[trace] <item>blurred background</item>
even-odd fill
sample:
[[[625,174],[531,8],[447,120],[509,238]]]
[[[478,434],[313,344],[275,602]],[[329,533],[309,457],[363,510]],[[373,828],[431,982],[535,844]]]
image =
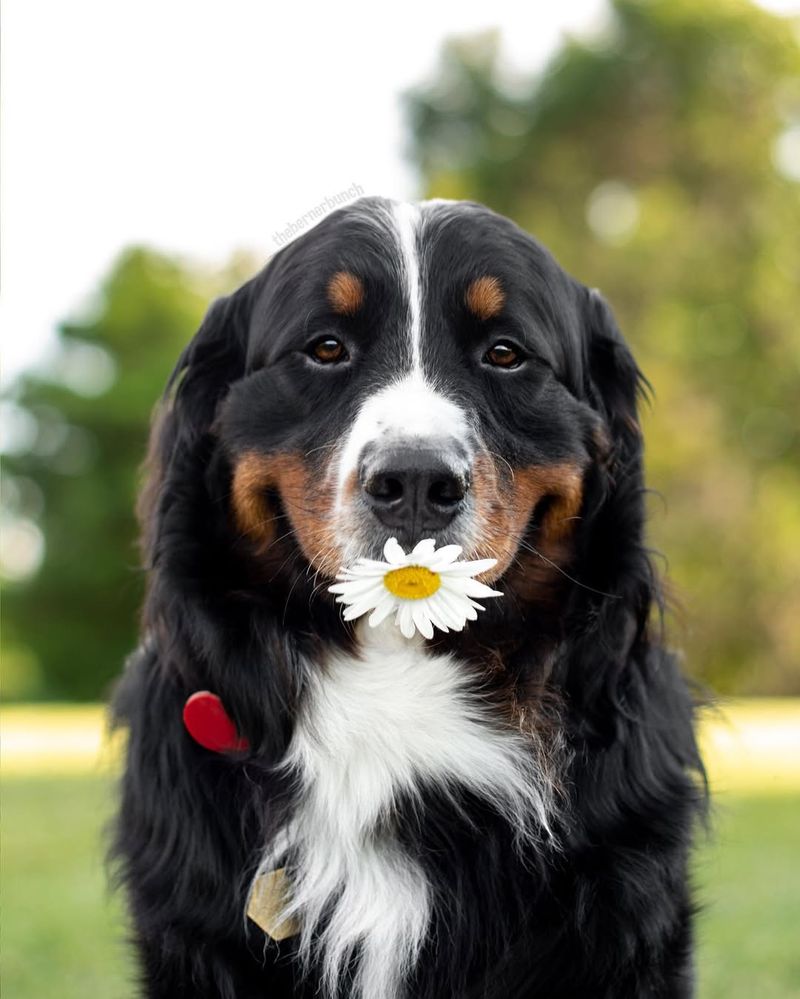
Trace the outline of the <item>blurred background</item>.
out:
[[[8,0],[3,13],[2,556],[3,985],[8,996],[128,996],[133,990],[119,903],[105,894],[100,827],[110,811],[117,750],[103,739],[101,704],[135,639],[141,588],[132,511],[150,412],[176,359],[212,298],[239,285],[297,232],[357,193],[475,199],[511,217],[549,246],[566,269],[607,296],[655,392],[644,418],[651,497],[651,542],[672,582],[672,642],[685,651],[687,671],[723,698],[702,729],[719,806],[710,840],[700,853],[700,994],[703,998],[800,996],[800,877],[795,852],[800,836],[800,511],[800,5],[779,0],[566,0],[540,11],[504,0],[491,4],[404,5],[402,22],[356,4],[276,13],[260,3],[47,3]]]

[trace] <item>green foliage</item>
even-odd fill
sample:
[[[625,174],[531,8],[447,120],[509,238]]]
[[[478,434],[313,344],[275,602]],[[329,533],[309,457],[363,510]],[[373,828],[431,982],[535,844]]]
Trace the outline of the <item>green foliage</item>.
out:
[[[656,393],[655,408],[644,414],[650,482],[666,501],[652,504],[653,544],[668,555],[670,573],[690,627],[674,639],[687,649],[689,670],[722,691],[788,693],[800,690],[800,348],[796,319],[800,311],[800,164],[779,170],[781,137],[800,124],[800,50],[791,24],[739,0],[614,0],[610,26],[594,39],[567,42],[540,78],[509,83],[494,34],[449,42],[433,82],[406,95],[414,158],[420,167],[426,196],[476,199],[510,216],[548,245],[567,270],[608,297]]]
[[[213,278],[200,269],[144,249],[130,249],[116,262],[86,318],[64,324],[60,331],[60,353],[45,375],[29,376],[16,390],[16,405],[33,421],[31,439],[6,459],[5,501],[13,517],[35,519],[40,524],[46,543],[43,565],[33,578],[5,585],[4,616],[12,625],[4,630],[4,662],[12,664],[5,695],[91,699],[102,695],[134,644],[142,584],[133,511],[139,470],[144,455],[150,413],[181,350],[198,325],[210,298],[239,282],[253,265],[235,261],[222,277]]]

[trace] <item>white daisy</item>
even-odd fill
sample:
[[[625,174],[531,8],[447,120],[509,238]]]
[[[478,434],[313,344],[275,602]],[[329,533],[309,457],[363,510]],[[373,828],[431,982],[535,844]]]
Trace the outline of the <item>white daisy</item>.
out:
[[[436,550],[434,539],[421,540],[408,555],[394,538],[389,538],[384,547],[385,562],[362,558],[351,567],[342,570],[337,579],[341,581],[329,587],[330,592],[337,594],[337,602],[347,605],[343,615],[345,620],[353,620],[371,611],[369,623],[373,628],[395,611],[395,623],[407,639],[413,637],[416,628],[427,639],[433,638],[433,625],[444,632],[462,630],[467,620],[476,620],[478,610],[485,610],[474,598],[497,597],[503,594],[472,578],[496,565],[496,559],[457,562],[463,548],[457,545],[448,545]]]

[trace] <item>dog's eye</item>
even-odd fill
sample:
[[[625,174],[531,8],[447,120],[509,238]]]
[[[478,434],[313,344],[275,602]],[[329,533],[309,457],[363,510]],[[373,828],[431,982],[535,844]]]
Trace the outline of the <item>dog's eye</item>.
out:
[[[318,339],[310,346],[309,351],[310,356],[319,363],[326,364],[334,364],[346,360],[348,356],[344,345],[337,339],[333,337],[327,336]]]
[[[487,352],[484,358],[485,363],[498,367],[509,368],[513,368],[517,367],[521,364],[523,359],[521,350],[512,343],[508,341],[499,341]]]

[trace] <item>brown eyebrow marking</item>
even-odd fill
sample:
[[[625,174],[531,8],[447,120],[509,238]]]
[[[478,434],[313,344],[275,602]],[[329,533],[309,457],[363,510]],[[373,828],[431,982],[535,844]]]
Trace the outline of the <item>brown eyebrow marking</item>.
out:
[[[498,278],[494,276],[482,276],[472,281],[466,291],[465,299],[468,308],[479,319],[486,320],[495,316],[502,310],[506,300],[506,296]]]
[[[327,285],[327,294],[328,300],[334,312],[344,315],[354,315],[363,304],[365,295],[364,285],[360,278],[348,271],[337,271],[330,279]]]

